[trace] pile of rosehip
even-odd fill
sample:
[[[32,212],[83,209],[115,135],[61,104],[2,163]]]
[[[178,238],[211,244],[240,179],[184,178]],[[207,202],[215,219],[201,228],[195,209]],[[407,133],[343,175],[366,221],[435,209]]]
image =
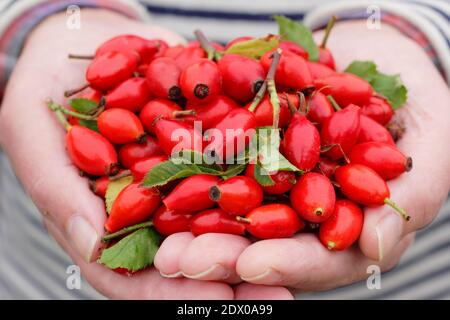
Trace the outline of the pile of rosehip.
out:
[[[300,45],[273,35],[258,39],[247,37],[236,38],[224,46],[210,42],[197,30],[197,40],[184,45],[169,46],[162,40],[149,40],[133,35],[117,36],[100,45],[92,57],[72,56],[92,59],[86,71],[87,84],[79,89],[66,92],[66,96],[76,95],[67,108],[48,100],[48,105],[67,129],[66,141],[68,154],[77,168],[90,179],[92,190],[99,196],[105,198],[111,185],[126,178],[126,183],[116,185],[110,196],[105,240],[120,239],[141,228],[151,227],[164,237],[179,232],[190,231],[195,235],[213,232],[243,235],[258,239],[291,237],[298,232],[315,232],[324,246],[331,250],[344,250],[356,242],[363,227],[363,206],[372,207],[389,205],[408,221],[410,217],[391,200],[387,182],[412,168],[412,160],[400,152],[386,127],[394,112],[387,99],[375,92],[368,82],[353,74],[336,72],[332,53],[322,45],[317,62],[308,61],[308,52]],[[283,163],[277,170],[267,171],[267,160],[258,155],[250,161],[245,155],[253,135],[243,137],[249,130],[256,135],[260,129],[275,129],[280,140],[276,146]],[[211,164],[176,163],[172,161],[174,148],[209,154],[222,161]],[[208,129],[216,130],[224,136],[212,142]],[[174,132],[180,132],[189,139],[174,138]],[[244,164],[234,164],[232,160],[243,156]],[[242,137],[244,143],[235,145]]]

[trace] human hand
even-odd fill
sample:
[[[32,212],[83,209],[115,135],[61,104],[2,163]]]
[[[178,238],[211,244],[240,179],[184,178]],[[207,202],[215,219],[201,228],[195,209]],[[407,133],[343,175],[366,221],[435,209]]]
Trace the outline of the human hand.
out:
[[[365,22],[347,22],[336,25],[328,44],[334,54],[339,70],[343,70],[353,60],[374,60],[382,72],[389,74],[399,73],[409,90],[408,104],[399,110],[396,117],[404,121],[406,132],[398,144],[399,149],[414,159],[414,170],[388,183],[391,190],[391,197],[413,217],[408,223],[404,221],[388,206],[365,209],[365,221],[358,248],[354,247],[342,252],[330,252],[312,234],[300,234],[291,239],[262,240],[249,245],[247,240],[234,236],[212,235],[206,235],[193,239],[185,235],[174,235],[168,238],[156,257],[155,265],[164,274],[171,276],[186,275],[190,277],[195,273],[197,279],[235,281],[240,278],[253,284],[280,285],[307,291],[325,290],[352,283],[367,277],[367,266],[377,264],[384,271],[394,268],[414,238],[414,231],[424,227],[433,220],[448,193],[450,185],[450,155],[447,142],[450,135],[450,128],[447,123],[449,116],[450,95],[448,88],[429,59],[421,48],[391,27],[383,25],[381,30],[367,30]],[[201,251],[209,246],[219,247],[222,252],[204,264],[195,263]],[[180,237],[184,237],[186,243],[179,255],[165,256],[165,246]],[[317,33],[317,41],[323,35]]]
[[[101,247],[101,238],[106,217],[103,201],[89,190],[87,179],[80,177],[77,170],[68,157],[65,148],[64,131],[44,102],[47,97],[62,98],[65,90],[76,87],[85,82],[83,73],[88,63],[81,61],[71,61],[67,59],[68,53],[92,53],[101,42],[118,34],[131,33],[150,38],[161,38],[173,44],[184,40],[164,29],[129,20],[117,14],[100,10],[83,10],[81,14],[82,29],[78,30],[67,30],[65,15],[59,14],[48,18],[31,33],[9,82],[0,112],[0,142],[10,159],[16,173],[33,200],[42,213],[48,230],[81,269],[83,277],[101,293],[111,298],[192,299],[244,299],[249,298],[288,299],[293,297],[285,288],[259,286],[247,284],[239,285],[233,289],[227,284],[215,282],[203,282],[187,279],[165,279],[154,268],[140,272],[132,277],[122,276],[94,262]],[[165,254],[177,255],[184,246],[186,240],[180,237],[179,241],[171,241],[170,245],[163,245]],[[201,263],[213,256],[214,247],[205,246],[197,263]]]

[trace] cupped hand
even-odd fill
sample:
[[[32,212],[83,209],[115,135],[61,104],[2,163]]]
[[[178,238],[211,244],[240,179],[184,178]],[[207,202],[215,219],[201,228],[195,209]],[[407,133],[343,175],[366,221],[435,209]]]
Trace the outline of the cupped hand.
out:
[[[241,237],[220,235],[203,235],[194,239],[190,234],[173,235],[167,239],[156,256],[155,265],[165,277],[185,276],[189,278],[235,282],[239,279],[255,284],[286,286],[308,291],[325,290],[352,283],[367,277],[367,267],[376,264],[384,271],[394,267],[413,240],[415,231],[424,227],[434,219],[448,194],[450,186],[450,154],[448,150],[450,99],[449,89],[421,47],[387,25],[383,25],[381,30],[369,30],[364,22],[347,22],[338,24],[333,31],[328,45],[334,54],[338,70],[342,70],[354,60],[373,60],[382,72],[389,74],[399,73],[408,89],[408,104],[398,111],[395,120],[404,123],[406,131],[398,143],[400,150],[413,158],[414,163],[412,171],[388,182],[391,192],[391,198],[407,211],[412,218],[409,222],[405,222],[389,207],[366,208],[364,225],[358,245],[342,252],[330,252],[312,234],[300,234],[291,239],[264,240],[251,244]],[[216,247],[216,253],[206,256],[206,249]],[[184,243],[183,248],[177,248],[181,238]],[[321,39],[321,33],[317,33],[317,40]]]
[[[233,288],[228,284],[217,282],[203,282],[190,279],[170,279],[162,277],[154,268],[140,272],[132,277],[120,275],[94,262],[100,250],[106,216],[103,202],[89,190],[87,179],[80,177],[77,170],[68,157],[65,149],[64,130],[45,104],[46,97],[52,97],[56,102],[63,103],[63,92],[84,83],[84,74],[87,62],[67,60],[68,53],[91,54],[102,41],[119,34],[131,33],[150,38],[161,38],[172,44],[184,41],[169,31],[130,20],[117,14],[100,10],[83,10],[81,14],[81,29],[67,30],[65,15],[59,14],[48,18],[30,34],[9,82],[0,111],[0,143],[8,155],[15,171],[30,196],[42,213],[47,229],[80,268],[85,279],[102,294],[112,298],[193,299],[260,299],[292,299],[292,295],[284,288],[246,284],[238,285]],[[189,251],[196,259],[190,267],[215,265],[215,247],[205,246],[199,252]],[[170,239],[171,249],[163,254],[177,256],[186,245],[187,236],[180,235],[178,239]],[[235,258],[248,244],[244,238],[236,242],[231,241],[230,256]],[[190,269],[190,273],[195,280],[196,270]],[[221,242],[225,243],[228,237],[223,235]],[[236,277],[231,283],[237,283],[240,278]],[[162,247],[168,247],[165,242]]]

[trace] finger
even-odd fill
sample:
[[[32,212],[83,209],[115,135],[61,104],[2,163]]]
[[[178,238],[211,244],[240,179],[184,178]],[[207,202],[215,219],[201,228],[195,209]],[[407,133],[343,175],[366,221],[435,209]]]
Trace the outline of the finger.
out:
[[[155,257],[154,265],[159,271],[162,276],[168,278],[174,278],[181,277],[182,273],[180,269],[179,264],[180,257],[194,238],[191,232],[183,232],[174,234],[166,238],[161,245]]]
[[[350,248],[344,251],[336,252],[329,251],[319,241],[315,235],[309,234],[302,234],[290,239],[279,239],[259,241],[248,247],[240,256],[237,263],[237,271],[243,280],[254,284],[277,285],[293,287],[305,290],[323,290],[340,286],[354,282],[367,276],[366,270],[369,265],[377,264],[384,271],[394,267],[398,262],[401,255],[411,243],[413,239],[412,234],[400,242],[391,255],[381,262],[377,262],[366,258],[357,247]]]
[[[241,281],[240,277],[236,275],[236,261],[244,249],[251,244],[249,240],[243,237],[229,234],[209,233],[198,236],[192,240],[182,254],[180,258],[180,262],[179,267],[185,277],[198,280],[208,280],[225,281],[231,283],[236,283]]]
[[[235,287],[235,300],[293,300],[294,298],[290,291],[287,288],[278,286],[272,286],[258,285],[247,283],[242,283]]]
[[[138,272],[130,277],[119,274],[97,263],[88,263],[79,257],[56,225],[48,219],[44,219],[47,228],[50,233],[71,257],[76,265],[80,267],[82,275],[91,285],[102,294],[113,299],[178,299],[182,300],[191,299],[199,299],[203,300],[210,299],[234,299],[233,290],[226,284],[211,282],[196,281],[188,279],[170,279],[162,278],[154,268]]]

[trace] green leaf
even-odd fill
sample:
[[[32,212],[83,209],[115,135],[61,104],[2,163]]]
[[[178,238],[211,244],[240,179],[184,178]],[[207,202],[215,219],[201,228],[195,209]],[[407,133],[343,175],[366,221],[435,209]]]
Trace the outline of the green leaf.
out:
[[[115,244],[107,249],[103,250],[102,254],[98,261],[100,263],[111,269],[121,268],[125,268],[130,271],[137,271],[146,268],[152,264],[159,246],[159,236],[153,229],[147,228],[142,228],[125,237]]]
[[[89,115],[93,114],[97,111],[98,107],[98,104],[91,100],[83,98],[77,98],[75,99],[71,99],[69,102],[70,105],[76,112]]]
[[[274,16],[274,18],[278,24],[279,30],[279,34],[283,40],[291,41],[296,43],[303,47],[309,54],[309,60],[313,61],[317,61],[319,56],[319,49],[312,36],[311,30],[302,24],[288,18],[284,16]]]
[[[166,184],[171,181],[183,178],[202,173],[202,172],[198,166],[194,164],[174,163],[172,160],[168,160],[154,166],[147,174],[143,181],[142,185],[148,187],[161,186]]]
[[[279,41],[278,37],[270,36],[272,37],[261,38],[244,41],[233,44],[232,46],[225,51],[225,54],[237,54],[245,56],[256,59],[258,59],[265,53],[278,47]]]
[[[110,181],[107,188],[106,192],[105,197],[106,210],[108,214],[110,213],[112,206],[115,200],[121,191],[126,187],[133,182],[133,177],[131,176],[127,176],[119,179]]]
[[[92,130],[99,132],[98,127],[97,121],[95,120],[90,120],[78,119],[78,124],[82,126],[86,127]]]
[[[275,183],[271,177],[268,171],[264,169],[261,165],[257,163],[254,167],[254,175],[255,179],[260,185],[265,186],[273,186]]]
[[[364,79],[369,82],[375,91],[386,98],[393,108],[394,110],[399,108],[404,105],[407,99],[407,89],[401,80],[400,75],[387,75],[379,72],[375,63],[371,61],[353,61],[345,70],[346,72],[354,74]]]
[[[228,166],[227,170],[221,174],[220,175],[221,177],[225,179],[238,175],[244,171],[247,165],[248,164],[245,163],[241,164],[236,164]]]

